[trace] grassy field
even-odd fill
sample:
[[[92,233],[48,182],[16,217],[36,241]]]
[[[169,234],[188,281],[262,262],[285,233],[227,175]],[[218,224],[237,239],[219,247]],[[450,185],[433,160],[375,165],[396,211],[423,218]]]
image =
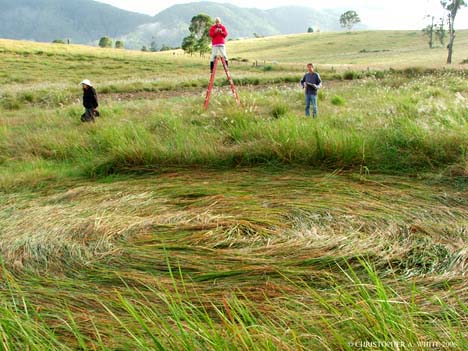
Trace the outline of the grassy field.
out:
[[[431,50],[428,50],[427,38],[422,35],[420,31],[357,31],[346,33],[313,33],[245,40],[238,43],[232,43],[233,48],[232,55],[252,60],[272,62],[272,60],[286,64],[295,64],[312,61],[323,67],[340,69],[357,68],[377,68],[384,69],[389,67],[398,68],[419,66],[430,67],[438,67],[446,61],[447,50],[441,45]],[[454,64],[460,64],[468,55],[468,30],[457,31],[455,55]]]
[[[179,52],[147,53],[74,46],[0,40],[0,350],[424,350],[466,350],[468,346],[467,242],[468,224],[468,70],[461,62],[468,58],[468,31],[457,32],[453,67],[444,66],[446,49],[428,49],[422,34],[414,31],[319,33],[229,42],[230,65],[243,106],[236,104],[224,79],[219,74],[209,110],[202,109],[209,76],[207,58],[185,56]],[[316,62],[325,84],[319,95],[319,119],[304,118],[303,93],[298,84],[308,61]],[[99,95],[101,116],[95,124],[81,124],[81,93],[78,84],[85,77],[95,83]]]

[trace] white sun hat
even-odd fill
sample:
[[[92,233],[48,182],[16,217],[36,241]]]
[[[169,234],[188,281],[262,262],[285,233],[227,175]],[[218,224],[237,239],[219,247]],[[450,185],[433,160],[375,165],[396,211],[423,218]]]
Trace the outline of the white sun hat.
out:
[[[81,82],[80,81],[80,85],[84,85],[82,84],[92,87],[92,85],[90,81],[91,80],[85,79]]]

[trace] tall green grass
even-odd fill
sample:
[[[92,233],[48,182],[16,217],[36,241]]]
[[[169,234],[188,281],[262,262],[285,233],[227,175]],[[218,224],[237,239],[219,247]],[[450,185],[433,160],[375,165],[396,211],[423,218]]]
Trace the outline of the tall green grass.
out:
[[[35,106],[17,111],[5,110],[1,118],[4,124],[0,145],[6,170],[34,159],[56,163],[58,169],[63,169],[60,163],[73,164],[74,172],[87,176],[104,176],[114,173],[156,169],[171,166],[195,166],[224,167],[266,165],[287,165],[312,166],[327,170],[332,169],[358,170],[364,168],[372,172],[388,172],[402,174],[412,174],[429,171],[442,172],[455,169],[457,174],[466,174],[467,127],[466,100],[464,96],[468,90],[464,72],[441,72],[434,75],[424,75],[410,79],[399,73],[391,74],[382,79],[368,78],[350,82],[327,82],[319,97],[319,118],[313,121],[303,116],[304,101],[300,88],[295,85],[283,85],[281,89],[265,87],[241,91],[242,106],[236,106],[234,100],[224,88],[217,88],[208,111],[202,110],[202,97],[181,94],[172,98],[149,100],[150,95],[134,101],[116,100],[103,94],[101,116],[94,125],[80,125],[79,118],[81,111],[78,103],[61,108],[42,108]],[[442,90],[438,83],[441,79],[450,82],[451,89]],[[336,95],[347,101],[344,105],[335,103]]]
[[[343,275],[338,281],[330,280],[327,287],[318,290],[305,281],[293,284],[282,292],[279,286],[274,293],[265,289],[261,304],[235,290],[227,292],[215,300],[205,301],[198,291],[193,291],[179,272],[171,272],[172,288],[145,285],[140,289],[127,287],[104,298],[93,294],[90,298],[102,314],[99,320],[92,316],[83,319],[79,311],[65,305],[57,313],[35,308],[26,298],[17,298],[23,294],[12,276],[4,276],[8,293],[2,295],[0,326],[3,350],[109,350],[135,348],[142,350],[352,350],[372,345],[377,349],[388,350],[425,350],[429,345],[440,350],[464,350],[468,345],[463,329],[463,317],[468,307],[460,300],[458,306],[447,306],[442,299],[435,299],[430,306],[422,306],[419,302],[424,294],[414,285],[400,283],[399,291],[393,290],[367,261],[361,261],[361,266],[354,268],[350,266],[340,267]]]

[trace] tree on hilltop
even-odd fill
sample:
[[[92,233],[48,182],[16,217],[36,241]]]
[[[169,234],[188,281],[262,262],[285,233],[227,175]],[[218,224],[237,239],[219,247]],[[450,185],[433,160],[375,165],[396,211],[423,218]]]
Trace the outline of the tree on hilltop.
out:
[[[173,48],[165,44],[162,44],[160,51],[162,52],[165,51],[173,50]]]
[[[446,32],[444,25],[445,27],[445,21],[444,17],[441,17],[440,20],[439,24],[437,25],[436,26],[435,34],[437,38],[442,46],[445,44]]]
[[[434,24],[435,17],[433,16],[428,15],[427,17],[431,18],[431,23],[426,26],[426,27],[422,29],[422,31],[424,34],[424,35],[428,37],[428,41],[429,47],[431,50],[433,47],[433,41],[435,29],[435,22]]]
[[[115,48],[118,49],[123,49],[124,47],[124,42],[120,40],[117,40],[115,43]]]
[[[340,16],[340,23],[343,28],[347,28],[349,32],[353,26],[361,21],[356,11],[352,10],[351,10],[344,13]]]
[[[189,29],[190,35],[184,38],[181,46],[184,51],[190,53],[198,52],[202,55],[210,50],[209,43],[210,45],[210,40],[209,31],[214,22],[212,18],[205,14],[199,14],[191,18],[191,23]]]
[[[448,51],[447,64],[452,64],[453,46],[455,37],[455,33],[454,24],[456,16],[459,10],[463,7],[467,6],[467,3],[463,0],[441,0],[440,2],[442,6],[448,13],[449,40],[449,43],[447,47]]]
[[[150,44],[150,46],[149,51],[153,52],[157,52],[158,50],[158,46],[156,42],[156,41],[153,40]]]
[[[112,47],[113,42],[112,39],[106,36],[102,37],[101,38],[98,45],[103,48],[107,48]]]
[[[435,23],[435,16],[431,15],[427,15],[426,18],[430,18],[431,22],[426,27],[422,29],[423,34],[428,37],[429,48],[433,49],[434,45],[434,41],[437,39],[443,47],[445,40],[446,35],[445,24],[445,20],[444,16],[439,19],[439,24]]]
[[[182,42],[181,47],[184,51],[185,52],[190,54],[192,56],[195,51],[195,46],[196,40],[194,36],[192,35],[188,35],[190,36],[185,37]]]

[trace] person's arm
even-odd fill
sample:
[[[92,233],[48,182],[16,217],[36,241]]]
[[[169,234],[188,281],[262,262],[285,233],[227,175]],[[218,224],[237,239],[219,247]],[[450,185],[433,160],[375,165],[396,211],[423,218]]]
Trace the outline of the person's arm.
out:
[[[98,101],[98,99],[97,94],[95,89],[93,87],[93,97],[94,101],[93,106],[95,109],[99,106]]]
[[[304,88],[306,86],[304,85],[306,76],[304,74],[304,76],[300,81],[301,86]]]
[[[222,26],[223,31],[222,34],[225,39],[228,35],[228,32],[225,26]]]
[[[213,38],[215,34],[216,26],[212,26],[210,29],[209,34],[211,38]]]
[[[316,72],[317,76],[318,84],[316,84],[316,89],[320,89],[322,86],[322,81],[320,75],[317,73]]]

